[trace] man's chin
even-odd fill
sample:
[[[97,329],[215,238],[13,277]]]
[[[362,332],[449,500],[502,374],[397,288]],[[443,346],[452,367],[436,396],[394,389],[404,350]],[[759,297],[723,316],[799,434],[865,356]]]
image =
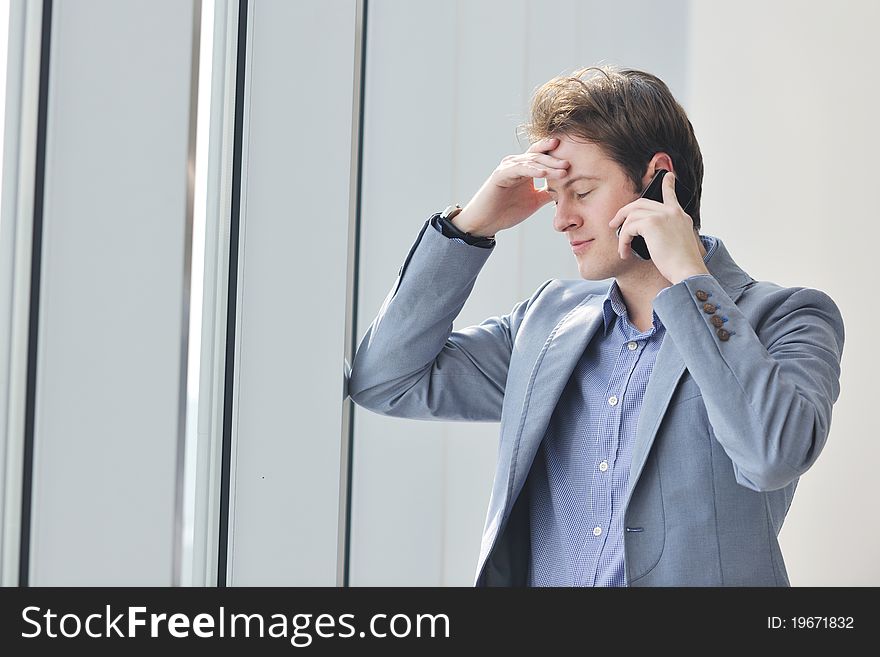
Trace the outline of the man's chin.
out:
[[[612,278],[615,274],[604,271],[600,271],[593,268],[581,266],[579,270],[582,279],[592,281],[599,281]]]

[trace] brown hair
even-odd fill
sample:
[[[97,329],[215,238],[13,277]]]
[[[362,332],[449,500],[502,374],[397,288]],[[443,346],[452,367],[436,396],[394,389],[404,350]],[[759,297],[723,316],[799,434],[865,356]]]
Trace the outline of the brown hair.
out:
[[[652,155],[661,151],[668,153],[674,165],[677,177],[696,194],[691,215],[695,228],[700,229],[700,203],[703,173],[702,155],[690,121],[681,105],[675,100],[666,84],[654,75],[638,70],[605,65],[580,69],[568,76],[557,76],[537,89],[531,103],[531,122],[522,126],[532,142],[554,134],[582,138],[597,145],[625,171],[636,193],[642,192],[642,182]]]

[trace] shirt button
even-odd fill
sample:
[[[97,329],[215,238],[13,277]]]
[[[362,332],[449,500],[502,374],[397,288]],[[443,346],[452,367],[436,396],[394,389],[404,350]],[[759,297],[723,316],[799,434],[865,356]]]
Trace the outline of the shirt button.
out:
[[[600,471],[604,472],[608,469],[608,465],[607,461],[603,460],[599,465],[599,467]]]
[[[618,399],[616,396],[612,396],[608,399],[608,403],[612,406],[614,406],[618,403]]]
[[[598,536],[600,535],[602,531],[601,527],[597,526],[593,529],[593,532],[594,536]]]
[[[635,341],[630,341],[627,346],[629,347],[627,348],[631,351],[636,349],[638,345],[637,344]]]

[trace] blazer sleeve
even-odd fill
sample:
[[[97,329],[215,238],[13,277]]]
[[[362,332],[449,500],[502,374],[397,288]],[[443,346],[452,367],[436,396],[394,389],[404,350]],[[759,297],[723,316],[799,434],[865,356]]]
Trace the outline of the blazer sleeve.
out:
[[[484,248],[448,238],[432,226],[429,220],[425,222],[380,310],[358,345],[350,371],[347,391],[355,403],[374,412],[389,416],[434,420],[500,421],[509,363],[515,335],[532,299],[519,302],[509,314],[489,318],[479,324],[453,331],[452,326],[472,290],[479,272],[494,248]]]
[[[810,288],[786,288],[752,282],[737,302],[759,305],[754,327],[713,276],[708,274],[691,277],[663,290],[654,300],[654,308],[681,353],[688,369],[701,390],[706,411],[715,436],[732,461],[736,480],[742,485],[759,492],[783,488],[802,475],[815,461],[824,447],[831,424],[832,407],[840,392],[840,365],[844,343],[843,317],[833,300],[822,291]],[[717,328],[712,322],[715,316],[723,318],[724,324]],[[698,290],[710,295],[703,301]]]

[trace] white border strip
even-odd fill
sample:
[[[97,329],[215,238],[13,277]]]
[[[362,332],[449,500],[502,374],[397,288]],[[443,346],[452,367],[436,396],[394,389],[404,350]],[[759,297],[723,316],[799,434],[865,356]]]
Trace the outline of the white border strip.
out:
[[[176,461],[174,515],[171,583],[174,587],[183,585],[184,569],[183,559],[186,552],[186,540],[185,505],[187,497],[185,487],[189,483],[186,476],[188,376],[192,273],[196,159],[201,22],[202,0],[193,0],[193,13],[189,118],[189,131],[187,151],[184,256],[181,336],[178,433]]]
[[[32,247],[43,3],[13,0],[10,5],[3,170],[2,217],[0,221],[0,281],[5,282],[0,291],[0,320],[9,322],[0,325],[0,419],[6,419],[0,425],[0,516],[0,585],[16,587],[19,583],[19,571],[25,418],[26,408],[29,311],[31,296],[31,255]]]
[[[202,313],[197,450],[195,480],[195,497],[192,577],[190,583],[194,586],[216,586],[219,542],[225,363],[227,319],[227,297],[229,281],[229,245],[232,193],[238,22],[239,0],[215,0],[208,163],[207,174],[204,291]]]

